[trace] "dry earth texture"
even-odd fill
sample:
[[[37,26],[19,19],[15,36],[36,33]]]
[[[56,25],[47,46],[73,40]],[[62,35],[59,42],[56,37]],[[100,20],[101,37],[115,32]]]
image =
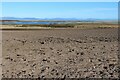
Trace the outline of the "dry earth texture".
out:
[[[50,29],[44,30],[46,29],[36,30],[13,30],[15,31],[7,30],[3,30],[2,33],[2,58],[3,56],[2,63],[2,77],[5,78],[118,78],[119,65],[118,64],[118,30],[117,28],[114,28],[110,29]]]

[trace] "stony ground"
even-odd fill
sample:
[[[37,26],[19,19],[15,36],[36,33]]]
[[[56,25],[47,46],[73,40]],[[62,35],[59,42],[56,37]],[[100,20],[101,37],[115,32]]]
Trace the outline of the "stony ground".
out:
[[[3,55],[2,64],[2,77],[5,78],[43,78],[41,77],[48,78],[87,78],[85,77],[94,78],[118,78],[118,40],[117,29],[91,29],[87,30],[73,29],[52,29],[50,30],[43,30],[15,31],[4,31],[2,32],[3,36],[2,57]]]

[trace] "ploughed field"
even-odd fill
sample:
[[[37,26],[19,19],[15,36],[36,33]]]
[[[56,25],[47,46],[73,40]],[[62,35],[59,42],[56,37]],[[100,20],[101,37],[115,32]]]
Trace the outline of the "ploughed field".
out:
[[[118,70],[119,72],[118,65],[118,30],[115,28],[111,28],[109,29],[51,29],[31,30],[3,30],[2,35],[2,58],[3,56],[2,63],[2,77],[5,78],[87,78],[85,77],[94,78],[118,78]]]

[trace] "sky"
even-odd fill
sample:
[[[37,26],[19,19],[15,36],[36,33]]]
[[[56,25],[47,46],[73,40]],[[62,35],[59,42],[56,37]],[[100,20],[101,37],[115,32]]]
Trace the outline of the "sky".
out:
[[[2,0],[2,2],[119,2],[119,0]]]
[[[86,19],[90,18],[101,19],[117,19],[118,17],[118,3],[116,2],[3,2],[2,5],[2,17],[15,17],[26,18],[24,17],[31,18],[73,18]]]

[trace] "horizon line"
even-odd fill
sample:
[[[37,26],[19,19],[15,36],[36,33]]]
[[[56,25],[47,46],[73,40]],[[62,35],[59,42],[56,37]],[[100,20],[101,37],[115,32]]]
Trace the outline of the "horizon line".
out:
[[[43,19],[53,19],[57,18],[66,19],[73,19],[71,18],[76,19],[113,19],[118,20],[118,18],[80,18],[70,17],[72,18],[68,17],[69,18],[65,17],[53,17],[49,18],[45,17],[46,18],[34,17],[13,17],[3,16],[5,17],[0,17],[1,18],[30,18]]]

